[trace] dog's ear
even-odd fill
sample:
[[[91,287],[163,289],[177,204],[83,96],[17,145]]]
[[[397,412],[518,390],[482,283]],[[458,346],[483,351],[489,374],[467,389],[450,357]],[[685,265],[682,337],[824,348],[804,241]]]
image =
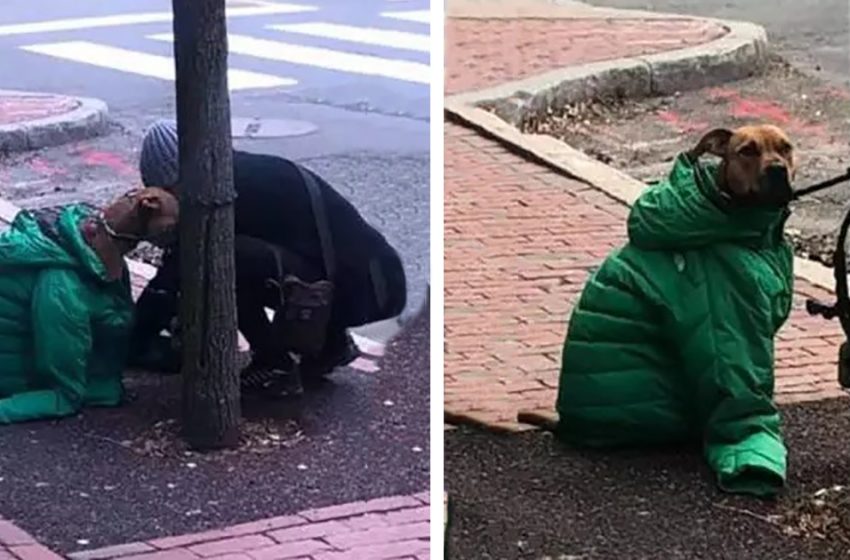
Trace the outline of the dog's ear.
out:
[[[163,199],[154,192],[141,192],[138,197],[136,202],[139,212],[147,217],[160,213],[161,213],[163,206]]]
[[[707,153],[720,157],[726,156],[728,146],[733,134],[731,130],[723,128],[719,128],[710,131],[701,138],[696,147],[691,150],[692,157],[699,157]]]

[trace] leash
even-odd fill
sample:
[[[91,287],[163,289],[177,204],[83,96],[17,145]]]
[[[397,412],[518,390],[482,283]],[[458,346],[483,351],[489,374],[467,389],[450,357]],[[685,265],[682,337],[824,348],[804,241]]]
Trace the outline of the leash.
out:
[[[838,318],[846,340],[840,345],[838,355],[838,376],[839,385],[845,390],[850,390],[850,286],[848,286],[848,270],[846,242],[850,233],[850,209],[845,214],[840,227],[833,253],[833,268],[836,298],[833,303],[827,303],[809,297],[804,304],[809,315],[822,317],[827,320]],[[793,197],[794,201],[798,198],[845,182],[850,181],[850,168],[843,174],[811,186],[796,192]]]
[[[850,168],[843,174],[824,181],[797,191],[792,195],[792,200],[796,200],[801,197],[820,191],[845,182],[850,181]]]
[[[94,222],[102,227],[111,238],[134,243],[138,243],[145,240],[144,236],[119,232],[113,228],[106,218],[104,209],[102,209],[97,212],[93,219]],[[121,199],[130,199],[142,189],[134,189],[122,195]]]

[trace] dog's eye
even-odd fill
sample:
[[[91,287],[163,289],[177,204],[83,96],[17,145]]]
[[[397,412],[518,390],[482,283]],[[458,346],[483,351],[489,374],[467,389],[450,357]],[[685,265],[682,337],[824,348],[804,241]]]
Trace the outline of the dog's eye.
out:
[[[753,143],[748,143],[741,147],[738,151],[739,154],[746,157],[757,157],[760,155],[760,151],[757,145]]]
[[[778,150],[780,154],[785,155],[786,155],[792,152],[793,148],[791,144],[787,143],[781,143]]]

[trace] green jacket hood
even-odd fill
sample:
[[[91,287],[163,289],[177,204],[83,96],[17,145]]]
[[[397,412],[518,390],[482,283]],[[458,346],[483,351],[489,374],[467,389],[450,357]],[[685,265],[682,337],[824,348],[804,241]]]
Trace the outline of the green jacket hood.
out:
[[[651,186],[644,191],[632,207],[628,219],[628,233],[630,242],[643,249],[687,249],[722,243],[734,243],[757,247],[774,246],[783,242],[782,229],[789,213],[787,209],[738,208],[729,206],[723,198],[716,183],[717,164],[694,161],[686,152],[678,155],[667,178]]]
[[[52,239],[42,231],[34,215],[26,210],[20,211],[11,224],[9,234],[0,237],[0,266],[13,267],[53,267],[74,268],[93,278],[103,282],[110,282],[105,267],[98,256],[87,243],[80,230],[81,222],[91,216],[92,211],[84,205],[72,205],[62,210],[55,225],[55,231],[58,242]]]

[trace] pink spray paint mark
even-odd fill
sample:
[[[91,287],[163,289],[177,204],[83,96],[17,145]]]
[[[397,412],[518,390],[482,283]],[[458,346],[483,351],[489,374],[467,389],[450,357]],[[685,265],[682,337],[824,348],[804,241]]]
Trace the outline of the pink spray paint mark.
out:
[[[708,126],[706,122],[690,121],[686,119],[680,114],[670,110],[665,110],[657,113],[658,116],[661,121],[682,133],[686,133],[703,130]]]
[[[740,98],[734,101],[731,111],[733,117],[744,119],[756,119],[773,123],[784,127],[788,132],[815,137],[824,138],[829,134],[825,124],[808,122],[793,115],[777,103],[769,101],[762,101],[745,98]]]
[[[777,124],[787,125],[792,122],[793,118],[783,107],[774,102],[743,98],[738,98],[733,100],[730,113],[733,117],[741,119],[758,119],[767,120]]]
[[[61,175],[66,173],[66,171],[57,167],[40,157],[33,157],[28,163],[30,170],[37,174],[44,176],[48,176]]]
[[[732,118],[754,121],[765,121],[784,127],[788,132],[823,138],[828,135],[827,125],[808,122],[793,115],[786,109],[776,102],[744,97],[737,91],[727,88],[713,88],[708,92],[710,98],[714,100],[724,100],[730,102],[729,114]]]
[[[123,158],[119,155],[115,153],[97,150],[87,149],[81,152],[81,159],[86,165],[93,166],[101,166],[109,168],[121,175],[131,175],[136,173],[135,167],[131,165]]]

